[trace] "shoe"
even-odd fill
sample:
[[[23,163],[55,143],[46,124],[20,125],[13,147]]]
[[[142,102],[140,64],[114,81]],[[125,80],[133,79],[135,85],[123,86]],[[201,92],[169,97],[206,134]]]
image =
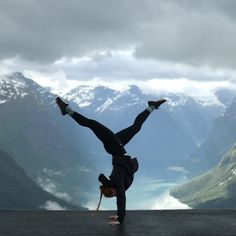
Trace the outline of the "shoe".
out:
[[[63,100],[59,97],[56,98],[56,103],[60,109],[60,110],[62,114],[63,115],[67,114],[66,111],[66,107],[69,105],[63,101],[61,101]]]
[[[166,102],[168,100],[164,99],[160,99],[156,101],[148,101],[148,105],[151,106],[155,107],[155,109],[158,109],[160,105]]]

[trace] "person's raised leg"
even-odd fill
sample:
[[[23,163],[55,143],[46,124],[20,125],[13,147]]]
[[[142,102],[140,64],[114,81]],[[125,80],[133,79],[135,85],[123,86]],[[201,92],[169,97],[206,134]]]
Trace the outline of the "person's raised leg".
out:
[[[90,128],[94,133],[97,137],[103,144],[105,149],[109,154],[114,155],[125,154],[126,152],[121,142],[117,136],[109,129],[100,123],[94,120],[90,119],[74,111],[70,108],[68,104],[67,104],[58,97],[57,99],[56,97],[56,102],[61,111],[62,115],[66,115],[67,114],[73,118],[76,122],[82,126]]]
[[[116,134],[119,138],[121,142],[123,145],[124,146],[139,132],[143,124],[153,110],[157,109],[161,106],[160,105],[166,102],[166,99],[160,99],[156,101],[148,101],[148,107],[136,117],[133,124],[127,128],[122,130]]]

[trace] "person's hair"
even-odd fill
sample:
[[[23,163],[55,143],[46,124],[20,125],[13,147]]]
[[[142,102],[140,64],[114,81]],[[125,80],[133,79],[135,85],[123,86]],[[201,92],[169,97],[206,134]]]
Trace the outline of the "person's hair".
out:
[[[112,189],[110,187],[106,187],[102,185],[100,187],[101,194],[108,198],[110,198],[114,196],[113,193]]]
[[[100,187],[100,198],[96,211],[98,211],[102,200],[102,196],[104,195],[105,197],[109,198],[113,197],[113,192],[111,188],[110,187],[106,187],[102,185]]]

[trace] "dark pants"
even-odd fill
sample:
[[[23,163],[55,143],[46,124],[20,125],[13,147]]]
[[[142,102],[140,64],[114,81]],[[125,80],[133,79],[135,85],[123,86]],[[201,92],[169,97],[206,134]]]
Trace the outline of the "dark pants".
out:
[[[138,133],[142,126],[142,125],[149,115],[151,113],[147,110],[145,110],[139,114],[135,119],[134,124],[128,127],[129,128],[124,129],[119,132],[115,134],[109,129],[95,120],[89,119],[80,114],[76,112],[73,113],[71,117],[79,124],[82,126],[90,128],[92,130],[99,140],[101,140],[103,144],[105,149],[109,154],[114,155],[122,155],[126,153],[124,146],[133,138],[136,133]]]

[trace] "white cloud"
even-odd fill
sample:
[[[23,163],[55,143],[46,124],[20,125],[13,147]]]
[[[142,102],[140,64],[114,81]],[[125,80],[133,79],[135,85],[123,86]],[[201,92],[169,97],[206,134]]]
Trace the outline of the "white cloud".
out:
[[[170,166],[172,167],[168,167],[168,170],[179,172],[187,174],[188,173],[190,172],[188,171],[183,167],[179,166]]]
[[[91,172],[91,169],[89,169],[83,166],[81,166],[80,168],[79,166],[79,171],[84,172]]]
[[[135,182],[126,193],[126,206],[127,210],[144,210],[175,209],[189,209],[189,206],[180,202],[179,200],[173,197],[169,193],[169,189],[177,185],[176,183],[168,182],[163,181],[165,180],[152,179],[145,177],[136,177]],[[91,210],[95,210],[97,206],[99,199],[99,191],[91,193],[87,193],[86,196],[88,200],[84,206]],[[117,206],[116,205],[116,198],[106,198],[104,196],[100,208],[102,210],[115,210]]]
[[[64,173],[61,171],[56,171],[51,169],[45,168],[43,170],[44,173],[50,176],[61,175]]]
[[[191,208],[187,205],[182,203],[177,199],[173,197],[168,193],[170,192],[166,192],[156,198],[154,201],[153,205],[150,209],[154,210],[167,209],[189,209]]]
[[[184,94],[190,96],[192,96],[198,99],[205,101],[215,101],[217,104],[217,100],[214,93],[219,89],[222,88],[226,88],[235,89],[236,91],[236,86],[228,81],[210,81],[206,82],[196,81],[189,80],[185,78],[179,78],[181,79],[176,78],[178,79],[154,79],[148,80],[144,82],[138,81],[136,83],[140,88],[143,91],[148,94],[152,94],[156,95],[169,93],[180,94]]]
[[[70,202],[71,198],[68,193],[64,192],[62,192],[58,191],[57,187],[55,183],[53,183],[51,179],[47,178],[38,177],[37,179],[37,183],[46,191],[56,196],[57,197]]]
[[[28,61],[39,62],[43,64],[57,61],[58,65],[65,58],[72,58],[85,57],[90,54],[102,51],[123,50],[133,47],[138,58],[152,58],[156,60],[171,61],[175,63],[180,63],[198,65],[210,65],[214,67],[227,67],[236,68],[234,48],[236,35],[235,18],[235,0],[224,1],[220,0],[187,0],[168,0],[142,0],[138,1],[132,0],[109,1],[105,0],[93,1],[81,0],[65,2],[61,0],[37,1],[26,0],[22,1],[12,0],[1,0],[0,5],[0,20],[4,26],[0,30],[1,35],[0,44],[0,58],[5,59],[17,56]]]
[[[53,93],[62,95],[78,85],[82,85],[95,86],[100,85],[122,91],[126,89],[129,85],[134,84],[138,86],[143,92],[155,95],[163,93],[173,93],[184,94],[195,97],[202,100],[217,103],[214,93],[218,88],[225,88],[236,89],[236,72],[232,70],[213,70],[208,67],[195,68],[187,65],[166,63],[153,60],[144,60],[135,58],[132,54],[132,49],[124,51],[102,51],[96,54],[91,54],[86,57],[76,58],[72,59],[64,58],[55,64],[50,64],[45,67],[41,65],[34,65],[28,62],[20,60],[17,58],[6,60],[0,62],[0,73],[8,73],[16,71],[21,71],[27,77],[32,79],[42,86],[49,87]]]
[[[41,209],[52,210],[66,210],[66,208],[64,208],[61,206],[56,202],[51,201],[47,201],[45,204],[40,206]]]
[[[172,209],[189,209],[191,208],[187,205],[182,203],[177,199],[171,196],[168,191],[165,192],[160,194],[156,194],[156,196],[155,196],[149,193],[152,193],[146,190],[144,191],[131,191],[127,190],[126,196],[127,200],[126,199],[127,204],[126,206],[127,210],[151,210]],[[100,210],[115,210],[116,208],[116,200],[115,198],[111,198],[111,199],[103,197],[102,204],[101,202]],[[95,210],[97,207],[99,199],[99,194],[91,194],[89,199],[84,205],[84,207],[86,207],[91,210]]]
[[[72,80],[68,80],[64,71],[62,70],[60,70],[56,72],[49,73],[45,73],[34,71],[26,70],[25,69],[24,74],[27,78],[32,78],[35,82],[44,87],[46,87],[50,88],[52,93],[57,93],[62,90],[65,91],[69,91],[73,88],[79,84],[78,81]]]

